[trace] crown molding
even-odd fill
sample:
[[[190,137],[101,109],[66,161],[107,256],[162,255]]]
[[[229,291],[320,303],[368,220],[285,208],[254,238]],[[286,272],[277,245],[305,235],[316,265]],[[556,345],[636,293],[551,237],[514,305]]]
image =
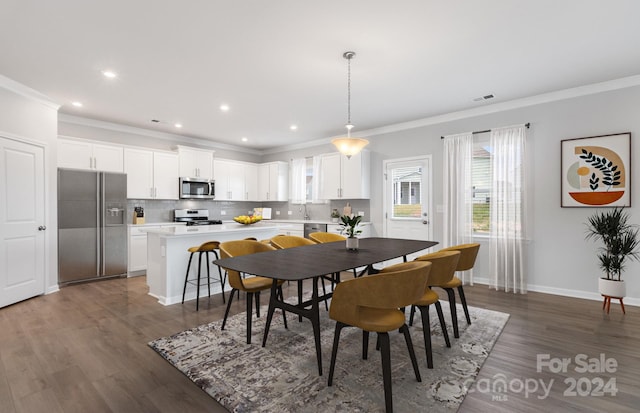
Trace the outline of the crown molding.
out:
[[[262,151],[217,142],[213,142],[208,140],[163,132],[155,131],[143,128],[136,127],[110,122],[60,113],[58,117],[59,122],[91,127],[103,129],[118,132],[134,134],[168,141],[176,145],[181,144],[192,144],[214,149],[220,149],[257,155],[263,155]]]
[[[368,137],[450,122],[467,118],[479,116],[547,103],[632,87],[640,86],[640,74],[628,77],[561,90],[509,101],[484,106],[471,109],[453,112],[412,121],[389,125],[357,132],[358,137]],[[333,139],[344,135],[338,135],[332,137],[314,140],[303,143],[278,147],[263,151],[264,154],[272,154],[287,151],[319,146],[325,144],[330,144]]]
[[[42,104],[57,111],[61,105],[55,102],[45,95],[20,83],[2,75],[0,75],[0,87]]]
[[[471,109],[453,112],[412,121],[399,123],[357,132],[358,137],[369,137],[439,124],[479,116],[568,99],[638,86],[640,85],[640,74],[623,78],[546,93],[524,98],[482,106]],[[63,114],[58,114],[59,121],[75,124],[134,134],[161,139],[175,143],[183,143],[200,145],[205,147],[247,153],[259,156],[315,147],[330,144],[333,139],[344,135],[338,135],[290,145],[286,145],[263,150],[251,149],[207,140],[168,133],[92,119]],[[0,87],[3,83],[4,78],[42,97],[46,97],[0,75]]]

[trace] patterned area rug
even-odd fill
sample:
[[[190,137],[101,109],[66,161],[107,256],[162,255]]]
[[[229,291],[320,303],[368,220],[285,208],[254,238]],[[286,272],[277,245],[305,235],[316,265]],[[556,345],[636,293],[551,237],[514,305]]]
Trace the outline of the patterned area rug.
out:
[[[328,388],[327,382],[335,322],[329,319],[327,312],[321,306],[321,333],[323,365],[323,376],[318,375],[314,341],[310,322],[304,318],[301,324],[294,315],[288,314],[288,330],[284,329],[281,312],[276,310],[265,349],[261,347],[266,311],[265,306],[261,311],[262,318],[253,320],[252,345],[246,345],[246,319],[244,313],[229,318],[225,331],[220,331],[221,321],[199,326],[149,343],[152,348],[231,412],[384,412],[384,400],[381,360],[375,349],[375,334],[371,334],[368,360],[361,359],[362,331],[355,328],[342,329],[333,386]],[[434,306],[430,308],[434,369],[427,369],[420,316],[417,310],[414,325],[410,328],[423,382],[416,381],[402,334],[390,333],[394,409],[398,412],[453,412],[457,410],[509,318],[509,314],[469,307],[473,324],[469,325],[464,320],[462,308],[458,306],[460,339],[453,338],[452,326],[447,302],[442,302],[452,345],[451,349],[445,346]]]

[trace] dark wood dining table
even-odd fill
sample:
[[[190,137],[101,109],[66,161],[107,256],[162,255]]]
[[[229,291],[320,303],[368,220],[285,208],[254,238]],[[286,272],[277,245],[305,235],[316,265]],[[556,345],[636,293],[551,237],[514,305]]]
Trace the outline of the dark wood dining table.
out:
[[[362,267],[372,268],[373,264],[401,257],[406,261],[406,255],[430,248],[439,243],[430,241],[373,237],[359,239],[359,249],[355,251],[347,250],[344,241],[297,247],[216,260],[213,263],[224,268],[273,279],[267,316],[262,345],[265,347],[273,314],[276,308],[303,316],[311,321],[314,335],[319,374],[322,375],[322,363],[320,339],[319,301],[325,298],[318,295],[318,279],[323,276]],[[277,294],[277,280],[298,281],[312,278],[312,295],[311,300],[295,305],[280,299]]]

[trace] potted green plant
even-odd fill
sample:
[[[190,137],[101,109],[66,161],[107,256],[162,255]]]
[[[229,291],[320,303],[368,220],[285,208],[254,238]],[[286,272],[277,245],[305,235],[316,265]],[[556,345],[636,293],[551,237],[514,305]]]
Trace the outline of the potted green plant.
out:
[[[341,234],[346,234],[347,238],[346,243],[346,248],[350,250],[358,250],[358,238],[355,236],[363,232],[357,228],[363,216],[351,214],[349,215],[344,215],[340,217],[341,223]]]
[[[603,245],[599,249],[598,255],[599,265],[605,276],[599,279],[599,292],[606,297],[623,298],[626,294],[626,286],[621,277],[627,259],[638,260],[639,256],[638,247],[640,242],[638,225],[629,223],[629,216],[622,206],[610,210],[599,211],[588,218],[586,238],[602,241]]]
[[[338,209],[332,209],[331,214],[332,222],[338,222],[339,217],[340,219],[340,213],[339,215]]]

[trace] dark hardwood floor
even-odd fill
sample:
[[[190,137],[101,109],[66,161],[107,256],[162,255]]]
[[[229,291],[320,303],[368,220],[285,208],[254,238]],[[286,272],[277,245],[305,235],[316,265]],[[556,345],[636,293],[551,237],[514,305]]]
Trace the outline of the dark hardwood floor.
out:
[[[195,302],[164,307],[148,294],[144,276],[81,284],[62,288],[60,292],[27,300],[0,310],[0,412],[221,412],[225,410],[147,346],[147,341],[221,318],[225,310],[220,296],[201,300],[199,313],[195,311]],[[493,291],[484,286],[464,287],[470,305],[510,313],[510,320],[479,374],[477,383],[460,408],[460,412],[560,412],[637,412],[640,405],[640,308],[628,306],[626,315],[622,315],[619,305],[612,304],[611,313],[606,316],[598,302],[535,293],[516,295]],[[614,358],[618,367],[607,366],[609,371],[580,373],[575,371],[582,359],[581,353],[587,358]],[[566,372],[550,372],[546,365],[538,373],[535,361],[546,353],[551,358],[570,358]],[[612,385],[603,388],[605,396],[588,395],[598,390],[601,378],[606,383],[615,378],[616,395],[611,395]],[[244,298],[233,307],[234,313],[244,311]],[[292,286],[285,288],[285,294],[295,294]],[[541,385],[550,387],[550,392],[547,396]],[[500,391],[500,383],[506,383],[506,391]],[[576,388],[570,388],[571,380],[575,380]],[[576,395],[564,394],[574,390]]]

